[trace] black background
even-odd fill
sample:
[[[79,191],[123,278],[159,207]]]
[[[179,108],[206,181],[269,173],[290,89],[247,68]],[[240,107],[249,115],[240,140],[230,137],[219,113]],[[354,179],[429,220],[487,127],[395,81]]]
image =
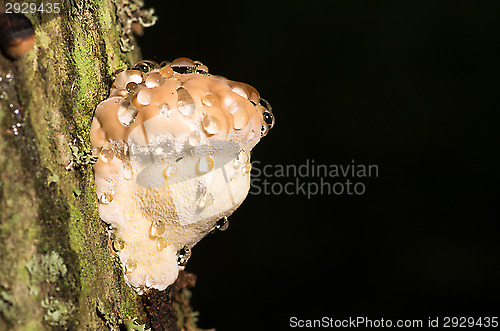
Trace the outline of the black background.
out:
[[[308,159],[318,164],[377,164],[380,177],[362,180],[366,185],[366,194],[359,196],[316,195],[309,199],[302,195],[251,195],[231,217],[229,230],[206,238],[195,247],[188,268],[199,276],[192,300],[195,309],[200,311],[199,326],[220,330],[287,330],[290,316],[308,319],[324,317],[419,318],[453,316],[498,316],[500,311],[499,225],[498,190],[499,148],[497,67],[500,31],[498,1],[246,1],[232,1],[195,3],[186,1],[147,2],[145,6],[154,6],[160,19],[140,40],[144,58],[159,61],[185,56],[205,63],[212,73],[251,84],[272,104],[277,121],[275,128],[253,150],[252,158],[264,164],[301,165]],[[270,178],[272,182],[289,182],[294,178]],[[304,177],[305,182],[319,180]]]

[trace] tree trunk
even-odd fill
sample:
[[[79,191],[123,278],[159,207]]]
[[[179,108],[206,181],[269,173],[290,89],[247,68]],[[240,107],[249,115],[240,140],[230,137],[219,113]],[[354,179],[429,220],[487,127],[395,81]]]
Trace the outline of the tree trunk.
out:
[[[124,68],[141,59],[140,53],[128,28],[150,17],[148,12],[133,7],[136,0],[101,0],[93,2],[59,0],[61,9],[58,15],[38,12],[26,14],[35,28],[35,47],[26,57],[13,61],[0,54],[0,263],[0,330],[17,329],[41,330],[50,329],[140,330],[142,325],[156,329],[176,329],[195,330],[195,315],[189,307],[189,295],[187,288],[194,285],[194,275],[182,273],[177,282],[164,292],[150,292],[140,297],[124,283],[121,264],[114,255],[106,230],[106,224],[99,219],[90,154],[89,130],[96,105],[107,97],[113,71]],[[6,2],[0,1],[0,12],[5,9]]]

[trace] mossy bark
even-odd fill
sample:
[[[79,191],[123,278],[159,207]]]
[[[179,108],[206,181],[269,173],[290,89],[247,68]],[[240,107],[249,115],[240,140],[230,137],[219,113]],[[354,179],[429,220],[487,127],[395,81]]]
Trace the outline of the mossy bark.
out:
[[[111,0],[88,2],[73,0],[59,1],[62,9],[58,14],[37,13],[27,14],[36,30],[35,47],[28,55],[16,61],[11,61],[0,55],[0,185],[0,313],[0,330],[15,329],[88,329],[99,330],[140,328],[131,324],[151,326],[152,319],[156,318],[154,328],[175,328],[176,312],[172,289],[165,291],[167,307],[151,307],[151,292],[148,298],[140,297],[124,283],[121,266],[114,256],[106,231],[106,225],[99,219],[91,164],[83,161],[90,151],[89,130],[96,105],[106,98],[114,70],[126,67],[140,59],[138,47],[129,52],[123,53],[120,46],[120,25],[116,13],[116,4]],[[1,0],[0,10],[6,7]],[[126,320],[136,318],[134,323]],[[164,313],[166,318],[157,318]]]

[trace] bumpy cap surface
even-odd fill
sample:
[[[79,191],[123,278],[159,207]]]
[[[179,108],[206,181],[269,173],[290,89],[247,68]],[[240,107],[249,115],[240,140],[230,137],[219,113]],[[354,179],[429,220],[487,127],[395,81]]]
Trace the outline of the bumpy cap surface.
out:
[[[275,123],[269,104],[251,86],[209,74],[207,66],[186,58],[181,58],[169,63],[165,62],[160,65],[150,61],[141,61],[131,69],[117,73],[109,97],[97,107],[91,130],[93,153],[99,157],[94,166],[100,217],[109,224],[114,247],[123,265],[126,280],[139,294],[148,288],[163,290],[174,282],[189,257],[191,248],[216,226],[217,220],[228,216],[244,201],[250,186],[250,151]]]

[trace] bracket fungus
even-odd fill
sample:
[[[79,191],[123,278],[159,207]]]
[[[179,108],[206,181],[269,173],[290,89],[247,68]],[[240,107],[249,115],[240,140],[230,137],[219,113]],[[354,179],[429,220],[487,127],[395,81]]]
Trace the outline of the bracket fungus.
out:
[[[140,61],[129,70],[118,72],[112,86],[109,98],[98,105],[91,127],[91,141],[94,155],[99,157],[94,167],[100,216],[109,226],[114,248],[122,263],[126,282],[140,294],[149,288],[164,290],[176,280],[179,270],[183,269],[191,253],[191,248],[207,234],[215,229],[224,230],[227,226],[227,219],[244,200],[250,188],[250,151],[275,123],[270,106],[252,86],[207,73],[208,69],[203,63],[180,57],[171,63],[165,62]]]

